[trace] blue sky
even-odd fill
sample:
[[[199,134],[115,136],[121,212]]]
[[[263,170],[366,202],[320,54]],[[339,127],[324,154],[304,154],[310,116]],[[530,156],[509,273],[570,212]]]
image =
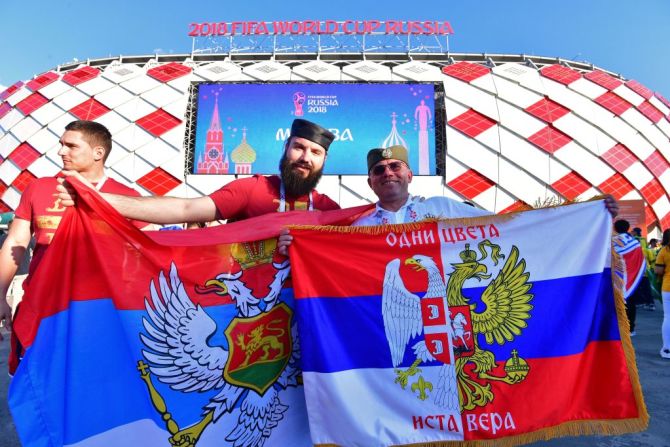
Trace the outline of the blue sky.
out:
[[[0,0],[0,55],[0,85],[7,86],[73,60],[123,55],[190,52],[191,41],[187,34],[189,23],[206,21],[341,20],[353,19],[450,21],[455,33],[450,39],[451,52],[521,53],[585,61],[636,80],[670,99],[670,40],[665,32],[670,21],[670,2],[666,0],[565,0],[555,1],[451,0],[414,2],[355,0],[319,1],[253,1],[165,0],[161,1],[117,0],[110,2],[92,2],[88,0],[35,1]]]

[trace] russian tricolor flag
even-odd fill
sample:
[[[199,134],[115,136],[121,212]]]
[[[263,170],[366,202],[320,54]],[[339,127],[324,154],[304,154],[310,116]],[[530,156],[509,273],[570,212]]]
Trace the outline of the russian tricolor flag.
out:
[[[645,429],[648,420],[635,365],[621,293],[612,286],[611,218],[601,200],[508,215],[379,227],[299,227],[292,230],[295,239],[290,249],[306,398],[312,440],[316,445],[383,446],[462,440],[493,445],[515,445],[558,436],[588,434],[616,434]]]

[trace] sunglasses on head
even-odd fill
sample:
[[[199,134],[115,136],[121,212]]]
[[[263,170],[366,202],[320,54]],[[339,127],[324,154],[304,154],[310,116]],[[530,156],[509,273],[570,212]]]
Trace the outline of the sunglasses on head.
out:
[[[386,171],[387,166],[392,172],[399,172],[403,166],[403,162],[396,161],[383,165],[376,165],[371,169],[371,173],[376,176],[383,175]]]

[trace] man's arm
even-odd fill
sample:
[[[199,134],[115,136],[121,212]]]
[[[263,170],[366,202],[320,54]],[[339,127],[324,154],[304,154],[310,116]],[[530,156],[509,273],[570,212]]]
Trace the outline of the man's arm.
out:
[[[186,222],[209,222],[217,219],[217,211],[214,201],[208,196],[190,199],[171,197],[154,196],[150,197],[137,197],[108,193],[99,193],[103,198],[123,216],[130,219],[161,224],[178,224]],[[76,198],[76,191],[66,181],[57,186],[60,202],[63,206],[73,206]],[[92,188],[91,184],[78,173],[71,171],[62,171],[66,177],[74,177],[87,186]]]
[[[659,252],[655,261],[654,271],[657,276],[661,281],[665,270],[665,253],[661,250]]]
[[[667,252],[664,246],[658,253],[657,257],[655,261],[654,272],[661,286],[663,282],[663,278],[667,262],[666,256]]]
[[[7,301],[7,292],[15,275],[18,268],[22,261],[31,237],[30,222],[19,218],[15,218],[10,226],[8,234],[0,251],[0,322],[4,322],[5,327],[10,331],[12,318],[11,309]],[[0,340],[3,339],[1,332],[0,334]]]
[[[208,196],[196,198],[183,198],[155,196],[151,197],[134,197],[108,193],[101,193],[102,197],[124,217],[131,219],[160,224],[177,224],[187,222],[207,222],[216,220],[216,208],[212,199]]]

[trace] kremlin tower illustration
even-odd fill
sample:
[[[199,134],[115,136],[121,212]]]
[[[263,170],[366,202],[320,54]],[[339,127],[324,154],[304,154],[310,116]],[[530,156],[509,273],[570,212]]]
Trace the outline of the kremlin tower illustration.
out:
[[[198,158],[196,174],[226,174],[230,173],[239,174],[252,174],[252,165],[256,159],[256,152],[247,142],[246,128],[243,128],[242,142],[232,151],[231,156],[234,165],[234,172],[230,172],[230,163],[228,155],[225,150],[223,138],[224,136],[220,120],[218,105],[218,93],[215,93],[215,103],[211,119],[210,125],[207,132],[204,150]]]
[[[200,155],[197,166],[197,173],[212,174],[226,174],[229,170],[229,164],[228,157],[225,153],[223,141],[223,131],[221,127],[218,108],[218,93],[215,93],[215,104],[210,125],[206,135],[206,140],[204,154]]]

